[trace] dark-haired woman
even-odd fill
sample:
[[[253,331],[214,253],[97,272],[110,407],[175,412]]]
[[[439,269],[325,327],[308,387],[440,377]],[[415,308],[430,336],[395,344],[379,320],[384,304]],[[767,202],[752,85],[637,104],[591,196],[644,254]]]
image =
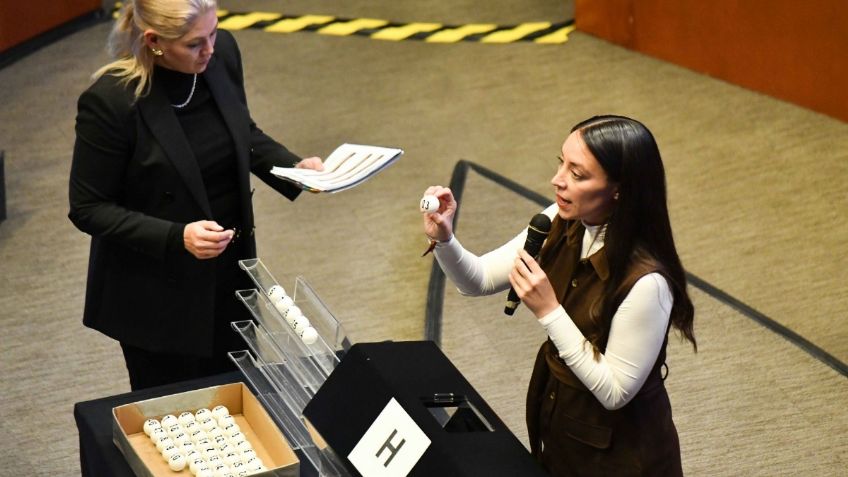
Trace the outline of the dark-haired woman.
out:
[[[301,159],[258,129],[251,117],[246,102],[240,51],[231,33],[219,31],[215,0],[127,0],[110,35],[109,45],[115,59],[95,73],[95,82],[79,97],[75,145],[69,185],[70,220],[82,231],[92,235],[83,324],[120,342],[133,390],[219,373],[232,367],[226,352],[245,346],[231,328],[229,322],[250,319],[250,315],[236,299],[233,291],[253,286],[238,266],[239,259],[256,257],[250,178],[251,172],[292,201],[301,190],[270,175],[273,166],[322,169],[322,161],[316,157]]]
[[[543,212],[553,219],[552,229],[540,253],[538,262],[523,250],[526,229],[508,243],[480,257],[465,250],[451,232],[456,203],[450,189],[435,185],[425,191],[440,198],[440,210],[424,217],[425,233],[436,243],[435,254],[439,264],[463,295],[495,294],[511,285],[550,337],[539,350],[529,385],[526,414],[531,450],[546,470],[556,476],[585,475],[682,475],[679,444],[663,379],[668,331],[673,326],[696,347],[693,329],[694,309],[686,290],[685,274],[675,248],[667,210],[664,169],[656,142],[647,128],[636,120],[618,116],[596,116],[576,125],[562,146],[559,168],[551,181],[556,191],[556,203]]]

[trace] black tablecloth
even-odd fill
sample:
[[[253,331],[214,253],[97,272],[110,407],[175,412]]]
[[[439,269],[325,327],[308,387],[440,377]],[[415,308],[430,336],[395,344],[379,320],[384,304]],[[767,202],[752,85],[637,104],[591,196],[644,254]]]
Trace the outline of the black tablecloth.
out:
[[[212,386],[245,381],[241,372],[234,371],[228,373],[143,390],[89,401],[76,403],[74,407],[74,415],[79,434],[79,440],[81,473],[82,477],[136,477],[112,439],[112,408],[134,402]]]

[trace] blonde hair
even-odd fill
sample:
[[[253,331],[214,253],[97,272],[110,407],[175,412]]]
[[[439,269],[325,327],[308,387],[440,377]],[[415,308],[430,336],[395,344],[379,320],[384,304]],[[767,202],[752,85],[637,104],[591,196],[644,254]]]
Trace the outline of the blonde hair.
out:
[[[136,81],[134,94],[136,99],[147,94],[150,88],[153,72],[154,56],[144,42],[144,30],[153,29],[159,37],[168,40],[175,40],[187,33],[196,19],[210,10],[216,9],[216,0],[126,0],[110,33],[107,45],[108,51],[115,60],[98,69],[93,75],[94,80],[105,74],[120,77],[123,85]]]

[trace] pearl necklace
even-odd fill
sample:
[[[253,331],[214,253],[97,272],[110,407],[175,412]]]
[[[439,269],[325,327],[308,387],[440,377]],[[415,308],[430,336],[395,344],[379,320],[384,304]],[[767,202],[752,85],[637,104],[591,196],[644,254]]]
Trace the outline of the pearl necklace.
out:
[[[188,105],[192,98],[195,91],[197,77],[197,73],[195,73],[193,77],[193,81],[190,93],[188,97],[184,103],[180,104],[172,104],[172,107],[180,109]]]

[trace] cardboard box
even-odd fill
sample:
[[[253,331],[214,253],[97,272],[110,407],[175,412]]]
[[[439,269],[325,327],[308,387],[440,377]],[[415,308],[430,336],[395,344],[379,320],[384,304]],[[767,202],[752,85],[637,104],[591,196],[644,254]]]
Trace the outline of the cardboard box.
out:
[[[172,471],[156,447],[143,430],[144,420],[151,418],[161,419],[166,414],[178,415],[185,411],[194,412],[201,408],[211,409],[218,405],[225,405],[268,470],[254,475],[258,476],[299,477],[299,460],[277,426],[260,403],[244,383],[234,383],[196,390],[133,403],[113,408],[113,440],[137,476],[142,477],[172,477],[192,475],[188,467],[179,472]]]

